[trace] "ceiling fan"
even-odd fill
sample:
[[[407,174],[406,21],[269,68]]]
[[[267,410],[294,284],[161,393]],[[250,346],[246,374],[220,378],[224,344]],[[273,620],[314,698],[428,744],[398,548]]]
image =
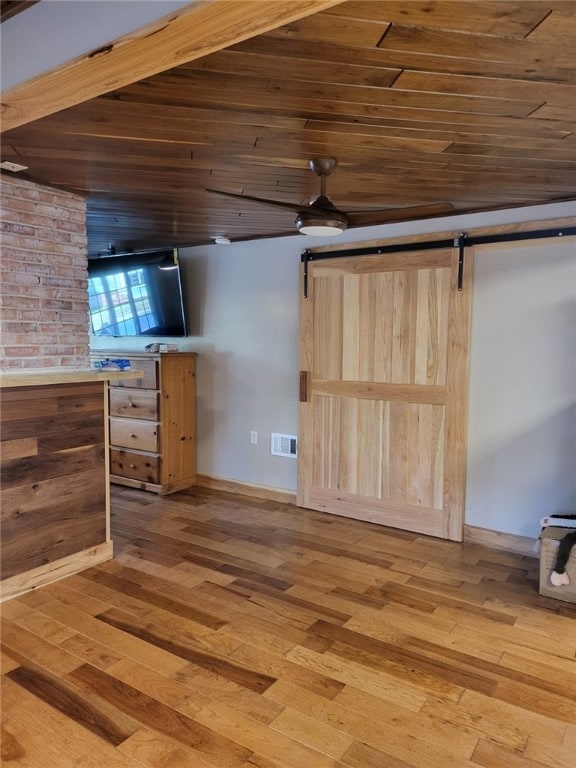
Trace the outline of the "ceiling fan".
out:
[[[323,237],[341,234],[347,227],[368,226],[413,219],[437,216],[454,212],[454,207],[449,203],[436,203],[397,209],[372,209],[349,212],[339,211],[326,195],[326,178],[336,169],[338,162],[336,158],[315,158],[309,161],[309,168],[319,176],[321,181],[320,194],[307,205],[303,205],[206,188],[206,191],[232,198],[252,201],[297,212],[295,223],[296,227],[301,234]]]

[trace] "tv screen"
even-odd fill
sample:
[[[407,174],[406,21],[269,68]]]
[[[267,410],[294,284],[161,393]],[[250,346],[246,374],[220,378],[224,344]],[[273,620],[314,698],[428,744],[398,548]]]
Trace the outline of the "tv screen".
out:
[[[183,307],[180,269],[177,248],[161,251],[137,253],[88,260],[88,279],[89,305],[92,334],[99,336],[170,336],[181,337],[186,335],[185,317]]]

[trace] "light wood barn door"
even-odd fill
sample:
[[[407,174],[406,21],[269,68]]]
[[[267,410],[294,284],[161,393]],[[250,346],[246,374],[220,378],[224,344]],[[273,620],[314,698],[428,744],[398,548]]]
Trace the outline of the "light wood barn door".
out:
[[[301,399],[299,417],[298,478],[298,505],[453,540],[462,540],[465,478],[471,275],[471,248],[464,269],[462,290],[458,290],[458,249],[445,248],[419,252],[316,260],[308,263],[308,297],[302,298],[300,324]]]

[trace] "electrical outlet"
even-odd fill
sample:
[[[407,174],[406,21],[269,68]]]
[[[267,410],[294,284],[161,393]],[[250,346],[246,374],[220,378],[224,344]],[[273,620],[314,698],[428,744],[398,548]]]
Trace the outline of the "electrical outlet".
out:
[[[258,442],[258,435],[257,431],[251,431],[250,434],[250,443],[255,446]]]

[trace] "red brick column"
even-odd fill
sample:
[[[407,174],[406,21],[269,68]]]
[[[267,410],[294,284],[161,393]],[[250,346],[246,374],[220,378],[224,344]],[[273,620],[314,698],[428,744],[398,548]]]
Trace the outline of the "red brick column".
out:
[[[89,367],[89,328],[87,282],[86,203],[82,197],[2,174],[1,179],[2,210],[1,219],[0,302],[0,369],[5,370],[24,368]]]

